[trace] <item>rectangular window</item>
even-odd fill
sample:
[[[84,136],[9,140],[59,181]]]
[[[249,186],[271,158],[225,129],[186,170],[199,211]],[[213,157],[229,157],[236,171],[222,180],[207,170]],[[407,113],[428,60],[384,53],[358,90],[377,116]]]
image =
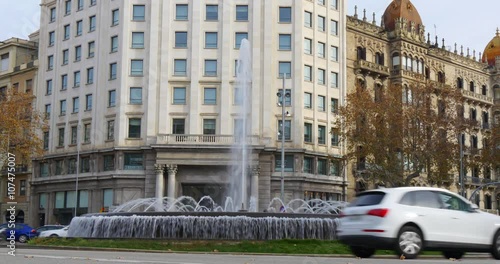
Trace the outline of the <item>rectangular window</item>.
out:
[[[57,160],[56,162],[55,175],[62,175],[63,173],[64,163],[63,165],[63,160]]]
[[[88,58],[93,58],[95,54],[95,43],[96,42],[92,41],[88,43]]]
[[[174,75],[177,76],[186,76],[187,74],[187,66],[186,59],[175,59],[174,62]]]
[[[205,73],[204,71],[205,76],[217,76],[217,60],[205,60]]]
[[[308,173],[312,174],[313,172],[313,158],[311,157],[304,157],[303,170],[304,173]]]
[[[325,159],[318,159],[317,164],[317,173],[320,175],[327,175],[327,160]]]
[[[90,143],[91,137],[90,138],[91,130],[91,124],[84,124],[84,136],[83,134],[84,139],[84,143]]]
[[[311,109],[312,107],[312,95],[313,94],[305,92],[307,93],[304,93],[304,107],[308,109]]]
[[[291,50],[291,34],[279,34],[279,50]]]
[[[130,90],[130,104],[142,104],[142,88],[140,87],[131,87]]]
[[[92,16],[90,17],[89,18],[89,32],[91,32],[95,31],[96,27],[96,16]]]
[[[177,4],[176,7],[176,20],[188,20],[188,5],[186,4]]]
[[[82,208],[88,208],[89,196],[89,195],[88,191],[82,190],[80,191],[79,192],[79,207]]]
[[[46,119],[50,119],[51,109],[51,104],[46,104],[45,107],[45,117]]]
[[[116,10],[112,10],[112,21],[111,25],[114,26],[118,25],[119,23],[119,9],[114,9]]]
[[[73,87],[79,87],[80,85],[80,71],[76,71],[75,73],[74,71],[74,83]]]
[[[134,5],[133,8],[133,21],[144,21],[145,19],[145,5]]]
[[[125,157],[124,168],[126,170],[142,170],[143,168],[143,154],[139,153],[125,153]]]
[[[206,5],[206,20],[209,21],[217,21],[218,19],[218,5]]]
[[[330,30],[332,35],[336,35],[334,36],[338,35],[338,22],[335,20],[331,20]]]
[[[306,65],[304,67],[304,80],[307,81],[312,81],[312,66]]]
[[[48,64],[47,66],[48,70],[53,70],[54,66],[54,57],[53,55],[49,55],[47,60]]]
[[[284,172],[293,172],[294,170],[294,156],[292,155],[285,155],[284,160]],[[282,162],[281,154],[276,154],[275,157],[275,171],[281,171],[281,160]]]
[[[44,150],[48,150],[49,146],[49,132],[43,132],[43,148]]]
[[[218,44],[218,36],[217,32],[206,32],[205,35],[205,48],[217,48]]]
[[[246,32],[236,32],[235,35],[235,49],[239,49],[241,45],[242,40],[244,39],[248,39],[248,33]]]
[[[113,120],[108,120],[107,123],[107,140],[114,140],[114,131],[115,121]]]
[[[77,9],[78,11],[83,9],[84,3],[83,4],[84,0],[78,0],[77,3]]]
[[[307,54],[312,54],[312,40],[308,38],[305,38],[304,41],[304,53]]]
[[[81,173],[85,173],[90,172],[90,158],[88,157],[82,157],[80,160],[80,171]]]
[[[88,94],[87,96],[86,94],[86,111],[88,111],[92,110],[92,94]]]
[[[204,119],[203,122],[203,134],[206,135],[215,135],[216,133],[216,120],[214,119]]]
[[[115,156],[113,155],[104,155],[103,160],[104,158],[104,165],[103,170],[106,171],[110,171],[115,169]]]
[[[129,121],[129,127],[128,138],[140,138],[141,136],[141,119],[139,118],[130,118]]]
[[[331,46],[330,57],[331,60],[334,61],[338,61],[338,47],[334,46]]]
[[[69,15],[71,12],[71,0],[66,0],[65,5],[65,15]]]
[[[331,99],[331,112],[335,114],[338,112],[338,99],[332,98]]]
[[[318,15],[318,29],[319,31],[324,32],[325,30],[325,17]]]
[[[178,48],[187,48],[187,32],[175,32],[175,47]]]
[[[50,33],[49,31],[49,41],[48,46],[53,46],[55,42],[55,31],[51,31]]]
[[[331,87],[334,88],[338,88],[338,73],[334,72],[331,72],[330,83],[331,83]]]
[[[305,11],[304,14],[304,26],[310,28],[312,28],[312,14],[311,12]]]
[[[65,192],[56,192],[55,203],[55,208],[57,209],[61,209],[65,207]]]
[[[282,23],[291,23],[291,15],[292,17],[291,7],[279,7],[279,22]]]
[[[174,87],[173,92],[173,104],[177,104],[182,105],[186,104],[186,88],[184,87]]]
[[[75,174],[76,172],[76,159],[69,159],[68,164],[68,174]]]
[[[113,195],[113,189],[104,189],[103,192],[103,206],[106,208],[108,208],[113,205],[113,200],[114,202]]]
[[[111,37],[111,53],[119,51],[118,50],[118,36],[115,36]]]
[[[63,50],[62,63],[63,65],[67,65],[69,60],[69,51],[70,50],[67,49]]]
[[[175,134],[185,134],[185,119],[173,119],[172,133]]]
[[[331,2],[331,8],[334,9],[338,9],[338,0],[330,0]]]
[[[318,84],[323,85],[325,84],[325,70],[323,69],[318,69]]]
[[[84,21],[80,20],[76,22],[76,36],[80,36],[82,35],[83,27],[83,22]]]
[[[94,69],[92,68],[88,68],[87,71],[87,84],[92,84],[94,79]]]
[[[144,48],[144,32],[132,32],[132,48]]]
[[[90,0],[90,6],[95,6],[97,2],[97,0]]]
[[[59,128],[58,143],[58,147],[63,147],[64,145],[64,139],[65,129],[63,128]]]
[[[318,100],[317,105],[318,103],[318,111],[320,111],[324,112],[326,108],[325,105],[325,97],[326,96],[318,95],[318,99],[316,100]]]
[[[72,145],[76,145],[77,143],[77,135],[78,129],[77,131],[77,126],[72,126],[71,129],[71,143]]]
[[[291,62],[286,62],[280,61],[279,64],[279,78],[283,78],[283,77],[287,78],[291,78]]]
[[[67,40],[70,38],[70,25],[68,24],[69,25],[65,25],[64,28],[64,38],[62,39]]]
[[[242,105],[243,101],[243,96],[242,89],[237,87],[234,88],[233,97],[234,95],[233,101],[234,105]]]
[[[53,22],[55,22],[56,18],[56,8],[54,7],[55,8],[51,8],[50,11],[50,20],[51,24]]]
[[[73,108],[72,113],[78,113],[79,111],[79,97],[75,97],[71,100],[73,100]]]
[[[108,93],[108,107],[112,107],[116,106],[116,90],[110,90]]]
[[[339,146],[339,130],[337,129],[332,129],[331,134],[331,145],[334,146]]]
[[[217,89],[215,88],[204,88],[204,104],[207,105],[216,105],[217,103]]]
[[[323,5],[324,7],[325,3],[325,0],[318,0],[318,2],[317,0],[318,4]]]
[[[53,83],[52,80],[47,80],[46,83],[46,95],[51,95],[52,93],[52,87]]]
[[[304,123],[304,142],[311,143],[312,143],[312,124],[308,123]]]
[[[284,127],[285,140],[291,140],[291,120],[285,120],[285,129]],[[283,135],[283,133],[282,120],[279,120],[278,123],[278,140],[281,140]]]
[[[7,71],[9,68],[9,53],[5,53],[0,56],[0,72]],[[52,68],[48,67],[48,70],[52,70],[50,69]],[[47,64],[50,66],[50,62]],[[50,56],[47,58],[50,59]]]
[[[248,21],[248,5],[237,5],[236,8],[236,21]]]
[[[340,176],[341,167],[340,165],[340,161],[336,160],[331,160],[330,163],[330,175],[333,176]]]
[[[319,125],[318,128],[318,144],[322,144],[322,145],[326,144],[326,127],[324,126]]]
[[[143,61],[142,59],[140,60],[131,60],[131,76],[142,76],[143,74]]]
[[[109,79],[112,80],[116,79],[117,77],[117,63],[111,63],[110,66],[110,75]]]
[[[318,51],[318,57],[323,58],[325,58],[325,43],[319,42],[318,43],[318,47],[317,45]]]
[[[81,59],[81,53],[82,49],[80,45],[79,45],[75,47],[75,61],[80,61]]]
[[[60,100],[60,115],[62,116],[66,114],[66,100]]]

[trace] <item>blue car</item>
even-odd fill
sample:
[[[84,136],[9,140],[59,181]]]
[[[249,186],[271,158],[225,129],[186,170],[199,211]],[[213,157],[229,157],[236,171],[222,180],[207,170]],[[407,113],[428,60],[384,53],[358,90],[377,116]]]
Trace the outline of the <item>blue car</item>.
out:
[[[4,224],[0,225],[0,230],[2,239],[10,240],[15,239],[15,240],[20,242],[21,243],[25,243],[30,239],[38,236],[37,235],[36,229],[28,225],[24,224],[17,223],[16,225],[15,223],[15,228],[9,228],[8,224]]]

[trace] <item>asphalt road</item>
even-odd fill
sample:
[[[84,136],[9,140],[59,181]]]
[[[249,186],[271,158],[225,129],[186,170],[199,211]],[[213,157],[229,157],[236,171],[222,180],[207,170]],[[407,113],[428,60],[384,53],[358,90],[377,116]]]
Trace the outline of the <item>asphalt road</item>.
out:
[[[153,264],[258,264],[367,264],[390,264],[397,263],[401,264],[401,260],[397,259],[369,259],[343,258],[308,257],[290,256],[268,256],[236,255],[214,254],[192,254],[158,253],[122,252],[100,251],[87,251],[65,250],[41,249],[34,249],[19,247],[16,251],[16,256],[11,256],[7,254],[8,249],[4,245],[0,250],[0,262],[7,264],[70,264],[109,263],[125,264],[130,263]],[[427,264],[451,263],[454,261],[443,259],[426,259],[422,258],[417,260],[405,260],[404,263]],[[497,263],[497,260],[482,258],[467,258],[460,261],[460,263],[481,264]]]

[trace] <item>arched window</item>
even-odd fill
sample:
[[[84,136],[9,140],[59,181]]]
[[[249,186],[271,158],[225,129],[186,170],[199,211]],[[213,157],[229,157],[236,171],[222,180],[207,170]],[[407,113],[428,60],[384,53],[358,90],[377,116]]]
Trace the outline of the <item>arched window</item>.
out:
[[[359,47],[358,45],[357,50],[357,59],[360,60],[366,60],[366,48],[362,47]]]
[[[408,55],[404,54],[402,56],[402,69],[406,70],[407,68],[407,56]]]
[[[445,75],[444,73],[440,71],[439,73],[438,71],[438,82],[441,83],[445,83]]]
[[[463,85],[464,85],[463,80],[460,76],[458,79],[457,77],[457,84],[456,84],[458,89],[462,89],[464,88]]]
[[[494,99],[500,99],[500,85],[496,84],[498,85],[494,85],[493,87],[494,91]]]
[[[483,95],[487,95],[487,86],[486,85],[482,85],[482,90],[481,88],[482,94]]]
[[[384,65],[384,54],[382,53],[377,52],[375,55],[375,63],[379,65]]]
[[[471,81],[469,85],[469,88],[471,92],[474,92],[475,90],[475,85],[473,81]]]
[[[399,53],[394,53],[392,56],[392,61],[393,69],[398,69],[400,68],[400,64],[401,60]]]
[[[413,61],[413,65],[412,69],[414,72],[418,72],[419,66],[419,61],[417,57],[415,57]]]
[[[25,215],[23,210],[20,210],[17,214],[16,219],[16,223],[24,223],[24,215]]]
[[[411,55],[410,54],[407,58],[407,64],[406,62],[407,67],[406,69],[410,71],[412,71],[413,59]]]

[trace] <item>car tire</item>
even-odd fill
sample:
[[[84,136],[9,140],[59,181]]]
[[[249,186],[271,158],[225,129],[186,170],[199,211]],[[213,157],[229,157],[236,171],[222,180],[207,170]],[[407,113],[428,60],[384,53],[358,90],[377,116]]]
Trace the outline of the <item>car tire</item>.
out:
[[[449,259],[457,259],[457,260],[462,258],[465,253],[462,251],[443,251],[443,254],[444,258]]]
[[[56,234],[52,234],[52,235],[49,236],[51,237],[60,237]]]
[[[356,246],[351,246],[351,250],[353,254],[357,257],[362,258],[369,258],[375,253],[375,249],[367,248]]]
[[[424,242],[423,241],[423,237],[419,229],[413,226],[403,226],[399,232],[397,237],[397,241],[396,250],[399,256],[404,256],[405,259],[415,259],[419,254],[422,250]]]
[[[28,239],[29,238],[25,235],[20,235],[18,239],[19,242],[22,243],[26,243]]]
[[[492,252],[491,252],[494,259],[500,260],[500,230],[498,230],[495,235],[493,241],[492,248]]]

